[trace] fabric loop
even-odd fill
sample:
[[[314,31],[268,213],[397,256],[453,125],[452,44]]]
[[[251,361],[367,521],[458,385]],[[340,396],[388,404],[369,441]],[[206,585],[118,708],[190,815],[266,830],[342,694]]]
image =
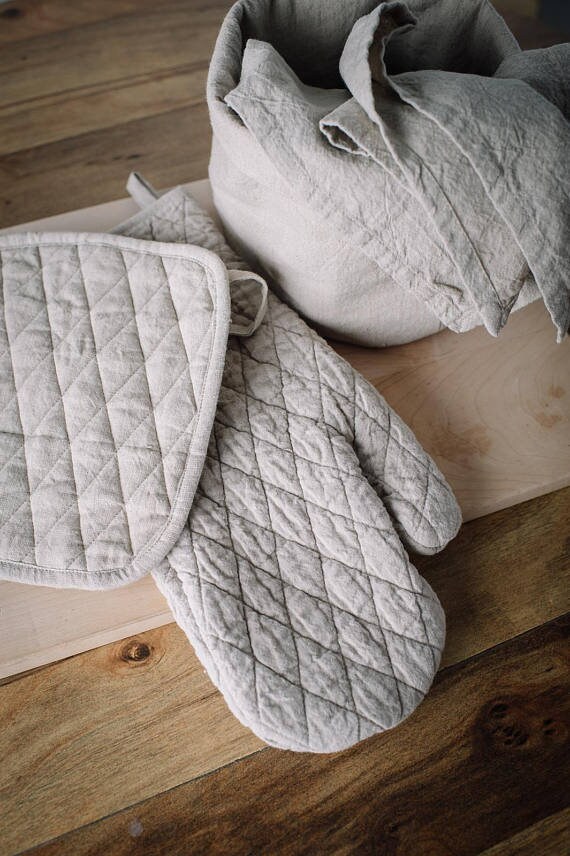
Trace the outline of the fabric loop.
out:
[[[159,194],[155,189],[142,175],[134,171],[130,173],[126,186],[128,192],[140,209],[145,209],[159,198]]]

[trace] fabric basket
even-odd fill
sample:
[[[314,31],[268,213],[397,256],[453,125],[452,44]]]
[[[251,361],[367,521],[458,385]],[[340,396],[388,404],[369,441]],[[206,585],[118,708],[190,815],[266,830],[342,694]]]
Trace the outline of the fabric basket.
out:
[[[215,204],[228,237],[251,264],[262,267],[276,292],[328,336],[370,346],[395,345],[427,336],[447,326],[460,333],[482,323],[495,336],[513,311],[542,295],[561,336],[568,327],[568,290],[560,275],[560,251],[569,227],[562,208],[564,194],[550,177],[563,171],[568,129],[559,96],[569,81],[560,47],[523,53],[506,25],[487,0],[415,0],[377,4],[372,0],[239,0],[225,17],[211,62],[207,91],[213,134],[210,174]],[[525,146],[520,166],[507,162],[503,124],[483,100],[496,107],[497,93],[506,101],[495,109],[502,118],[513,104],[508,120],[515,145]],[[448,123],[440,128],[437,112],[424,116],[430,85],[451,98]],[[548,128],[549,173],[523,160],[539,145],[544,152],[543,128]],[[473,157],[467,149],[469,138],[482,140]],[[505,179],[489,174],[499,158]],[[542,241],[545,232],[552,235],[552,254]],[[372,94],[370,108],[366,102],[366,85]],[[496,131],[487,141],[487,124]],[[482,95],[472,88],[482,80]],[[420,92],[415,103],[409,92]]]

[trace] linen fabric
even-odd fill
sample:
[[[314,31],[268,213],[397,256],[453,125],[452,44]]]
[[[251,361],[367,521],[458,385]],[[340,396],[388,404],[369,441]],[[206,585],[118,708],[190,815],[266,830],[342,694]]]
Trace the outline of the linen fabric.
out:
[[[376,391],[276,296],[269,294],[267,313],[256,332],[249,338],[230,337],[215,420],[202,475],[185,530],[153,575],[208,673],[237,717],[270,745],[301,751],[332,752],[397,724],[417,706],[433,681],[444,643],[444,614],[433,590],[410,563],[405,547],[424,553],[438,552],[456,533],[461,521],[460,510],[444,478],[409,430]],[[233,267],[237,260],[214,225],[182,189],[167,194],[141,215],[135,230],[138,237],[151,238],[160,226],[161,239],[204,241]],[[187,218],[168,229],[167,222],[181,213]]]
[[[227,14],[216,45],[208,78],[208,100],[214,135],[210,172],[215,201],[227,234],[248,258],[266,268],[279,295],[330,335],[368,345],[396,344],[433,333],[445,325],[460,333],[482,323],[495,336],[514,310],[541,296],[561,339],[570,322],[570,292],[567,280],[570,267],[569,158],[570,46],[522,52],[506,25],[487,0],[415,0],[383,3],[240,0]]]
[[[23,234],[0,237],[0,578],[47,585],[104,588],[126,583],[149,572],[174,545],[187,518],[204,461],[218,396],[230,320],[227,270],[219,258],[205,248],[134,240],[128,237],[69,233]]]

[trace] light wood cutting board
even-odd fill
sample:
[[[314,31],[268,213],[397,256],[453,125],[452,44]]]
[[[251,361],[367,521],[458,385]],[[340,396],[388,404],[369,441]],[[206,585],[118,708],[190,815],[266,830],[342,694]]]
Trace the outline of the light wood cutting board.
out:
[[[448,331],[408,345],[379,350],[336,344],[337,351],[362,372],[378,389],[413,430],[428,452],[434,457],[456,492],[467,521],[570,484],[570,339],[556,346],[554,329],[541,302],[514,314],[498,339],[493,339],[481,327],[460,336]],[[0,582],[0,679],[173,621],[172,615],[150,577],[121,589],[102,593],[55,589]],[[106,231],[136,211],[131,200],[120,200],[9,229],[4,231],[43,230]],[[212,212],[212,203],[207,180],[189,185],[196,198]]]

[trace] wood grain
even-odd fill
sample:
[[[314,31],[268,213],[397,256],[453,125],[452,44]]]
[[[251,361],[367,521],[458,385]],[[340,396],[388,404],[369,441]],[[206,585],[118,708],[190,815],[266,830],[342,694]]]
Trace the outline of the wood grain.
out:
[[[218,767],[260,748],[261,742],[237,722],[203,671],[180,628],[170,625],[45,668],[0,687],[0,830],[0,853],[13,853]]]
[[[116,16],[65,32],[65,50],[58,50],[62,37],[59,33],[5,46],[0,54],[0,120],[2,131],[0,138],[0,155],[21,151],[182,108],[187,108],[204,101],[205,85],[208,61],[227,3],[198,8],[190,15],[187,2],[144,5],[137,15]],[[25,74],[28,65],[34,74]],[[207,118],[202,124],[207,133]]]
[[[86,856],[98,853],[115,856],[144,852],[146,856],[196,854],[264,855],[388,854],[392,856],[471,856],[566,808],[570,791],[569,618],[532,631],[478,657],[443,672],[425,703],[398,729],[370,739],[348,751],[332,756],[299,755],[269,749],[71,834],[38,850],[38,856]]]
[[[206,678],[183,633],[173,624],[41,669],[0,688],[0,757],[9,759],[0,767],[0,816],[15,850],[52,837],[205,773],[256,750],[262,744],[234,720]],[[521,506],[513,519],[508,510],[466,525],[451,549],[422,563],[422,570],[441,598],[448,614],[445,665],[456,663],[561,614],[569,605],[570,552],[567,537],[570,527],[570,489]],[[452,732],[457,723],[447,721]],[[152,781],[145,773],[152,769]]]
[[[69,94],[76,95],[84,89],[105,84],[110,88],[134,76],[149,76],[190,63],[207,67],[217,32],[230,2],[190,3],[185,0],[165,0],[159,4],[142,3],[136,15],[120,15],[84,23],[60,33],[49,33],[37,38],[5,44],[0,54],[0,73],[2,80],[0,107],[24,108],[27,104],[31,108],[44,97],[51,96],[65,103]],[[120,113],[115,122],[120,123]]]
[[[200,104],[140,119],[50,144],[17,152],[0,157],[0,229],[32,218],[39,218],[90,204],[98,199],[123,198],[126,178],[132,169],[142,171],[157,187],[167,187],[206,176],[210,145],[206,105]]]
[[[0,680],[145,631],[171,623],[173,619],[170,609],[149,575],[130,586],[107,592],[89,592],[73,589],[64,590],[39,586],[31,586],[0,581]]]
[[[570,853],[570,809],[566,809],[540,821],[515,835],[484,851],[483,856],[538,856],[561,856]]]
[[[394,348],[370,349],[347,345],[336,345],[336,350],[375,385],[435,459],[454,489],[466,519],[471,519],[570,483],[570,337],[561,345],[556,344],[552,326],[543,304],[539,301],[511,316],[500,336],[494,340],[481,327],[460,335],[448,330],[422,340]]]
[[[97,4],[89,0],[74,0],[73,4],[65,0],[11,0],[0,7],[0,44],[13,44],[52,33],[63,33],[75,27],[81,27],[98,21],[113,19],[119,16],[136,13],[150,7],[156,6],[156,0],[98,0]]]
[[[48,232],[63,231],[92,231],[105,232],[137,213],[139,208],[130,196],[113,201],[45,218],[41,218],[12,226],[1,230],[0,234],[12,234],[23,231],[44,231]],[[217,221],[217,215],[214,207],[209,179],[205,178],[183,185],[188,188],[198,203]]]
[[[202,102],[207,70],[205,64],[195,65],[188,63],[175,68],[153,73],[127,76],[110,84],[94,85],[67,93],[63,105],[60,94],[43,96],[32,105],[26,104],[24,109],[0,108],[0,121],[2,130],[0,138],[0,156],[73,137],[81,137],[85,134],[178,109],[188,108]],[[34,122],[30,125],[30,110],[33,110]]]
[[[204,177],[206,173],[210,142],[209,124],[203,98],[208,61],[221,20],[231,2],[175,0],[159,4],[148,2],[87,3],[23,2],[0,9],[0,79],[0,227],[123,196],[125,178],[134,163],[162,187]]]
[[[443,659],[444,666],[456,663],[552,619],[570,610],[570,487],[566,489],[465,524],[458,537],[438,556],[414,558],[414,563],[438,593],[445,611],[447,620],[447,639]]]

